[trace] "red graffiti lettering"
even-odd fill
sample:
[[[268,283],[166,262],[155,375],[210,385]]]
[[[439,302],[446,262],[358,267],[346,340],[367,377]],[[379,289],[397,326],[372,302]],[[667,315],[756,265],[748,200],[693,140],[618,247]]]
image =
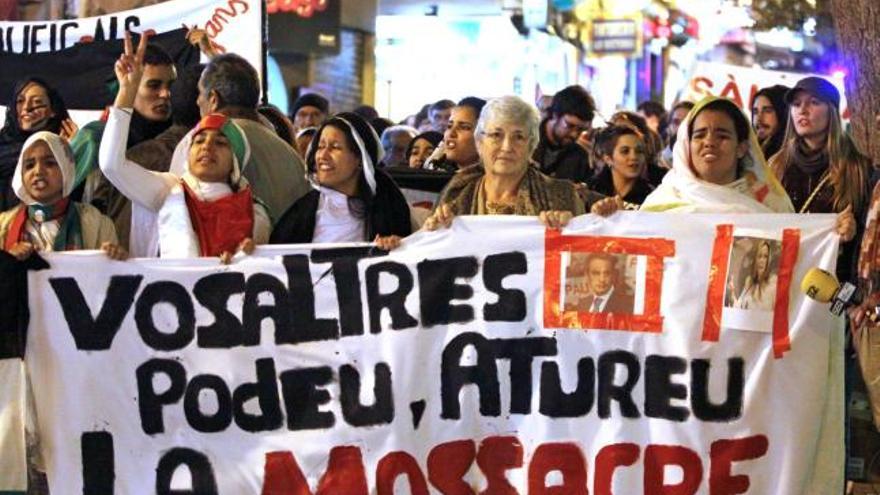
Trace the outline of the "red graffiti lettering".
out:
[[[332,448],[326,470],[319,482],[317,490],[314,495],[326,495],[343,493],[352,495],[367,494],[368,492],[364,466],[360,449],[352,446],[341,446]],[[266,457],[263,489],[261,495],[313,495],[311,490],[296,460],[290,452],[271,452]]]
[[[432,449],[428,457],[428,476],[431,484],[446,495],[474,495],[474,491],[463,479],[476,458],[476,447],[473,440],[461,440],[438,445]]]
[[[638,445],[630,443],[622,443],[603,447],[597,455],[595,463],[596,468],[596,473],[594,481],[594,491],[595,495],[612,495],[612,485],[614,472],[619,467],[632,466],[638,461],[640,454]]]
[[[703,474],[702,460],[693,450],[680,446],[658,445],[649,445],[645,450],[644,493],[660,495],[693,495],[698,491]],[[682,480],[678,484],[670,485],[666,484],[665,475],[667,466],[679,466],[682,472]]]
[[[712,460],[709,482],[710,495],[734,495],[746,493],[751,485],[748,476],[742,475],[732,475],[731,470],[734,462],[755,459],[761,457],[767,453],[769,445],[768,438],[764,434],[745,438],[730,440],[719,440],[712,443],[710,453]]]
[[[488,481],[487,487],[480,495],[496,494],[501,495],[518,495],[517,490],[510,484],[505,475],[506,470],[522,467],[523,463],[523,448],[517,437],[489,437],[481,443],[477,457],[477,463]]]
[[[540,446],[536,449],[529,466],[528,475],[528,493],[534,495],[587,495],[587,463],[581,450],[575,443],[548,443]],[[546,486],[546,478],[548,474],[557,470],[562,475],[562,484],[550,487]]]
[[[727,83],[720,93],[720,97],[724,98],[728,98],[732,100],[739,108],[743,108],[743,103],[737,82],[734,75],[728,74],[729,81]]]
[[[216,8],[212,14],[211,19],[204,23],[204,28],[210,40],[212,46],[218,53],[226,53],[225,47],[214,40],[223,32],[224,26],[230,24],[235,17],[247,13],[250,9],[248,2],[244,0],[228,0],[227,4],[227,8],[220,7]]]
[[[581,446],[572,442],[538,444],[526,466],[524,446],[516,436],[494,436],[485,438],[478,446],[470,439],[452,441],[437,445],[427,455],[427,477],[417,459],[407,452],[395,451],[387,454],[378,461],[375,472],[375,488],[369,486],[360,447],[340,446],[331,448],[326,468],[313,491],[292,452],[271,452],[266,454],[262,495],[320,495],[339,494],[365,495],[372,490],[379,495],[393,495],[398,477],[405,476],[408,482],[408,494],[425,495],[429,493],[428,482],[443,495],[476,495],[475,486],[485,486],[481,494],[517,494],[519,488],[532,495],[588,495],[588,463]],[[633,473],[642,472],[643,493],[655,495],[692,495],[705,488],[703,460],[693,449],[680,445],[660,445],[652,444],[642,447],[634,443],[617,443],[601,448],[595,458],[594,495],[612,495],[614,473],[621,468],[635,465],[643,455],[643,469],[633,469]],[[713,442],[710,449],[708,486],[710,495],[736,495],[748,492],[751,482],[743,467],[738,465],[736,476],[732,473],[734,463],[758,459],[766,455],[770,442],[764,434],[736,439],[723,439]],[[508,470],[527,469],[527,487],[515,487],[508,480]],[[471,479],[474,461],[483,475],[483,481]],[[557,478],[551,482],[548,478],[552,472]],[[631,485],[636,480],[628,479],[624,485]]]
[[[394,485],[397,478],[403,474],[407,477],[409,484],[409,493],[416,495],[429,495],[428,487],[424,476],[417,462],[410,454],[403,452],[392,452],[383,457],[379,462],[376,473],[376,489],[378,495],[394,495]]]
[[[691,90],[696,93],[702,96],[708,96],[712,94],[711,89],[714,85],[710,78],[704,77],[697,77],[691,80]]]

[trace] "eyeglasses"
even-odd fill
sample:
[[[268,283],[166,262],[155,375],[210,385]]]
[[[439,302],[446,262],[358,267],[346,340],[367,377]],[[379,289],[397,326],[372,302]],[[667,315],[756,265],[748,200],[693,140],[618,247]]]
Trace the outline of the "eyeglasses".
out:
[[[589,123],[583,125],[576,123],[570,121],[564,117],[561,118],[563,128],[564,127],[567,131],[576,131],[579,133],[589,131],[591,130],[591,124]]]
[[[515,146],[523,146],[528,142],[529,138],[525,133],[519,131],[515,131],[509,134],[507,134],[502,131],[494,131],[484,132],[483,135],[486,139],[494,145],[500,145],[509,137],[511,144]]]

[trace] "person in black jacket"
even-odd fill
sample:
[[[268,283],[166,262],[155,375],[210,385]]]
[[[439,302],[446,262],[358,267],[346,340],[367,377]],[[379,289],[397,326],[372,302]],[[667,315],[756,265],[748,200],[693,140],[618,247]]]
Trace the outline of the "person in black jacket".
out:
[[[588,133],[591,129],[591,123],[595,115],[596,105],[590,94],[582,87],[574,85],[565,88],[554,95],[550,108],[550,116],[542,121],[539,128],[539,144],[531,158],[537,163],[541,172],[554,178],[570,180],[576,182],[585,183],[593,174],[588,152],[575,142],[582,133]]]
[[[595,148],[596,156],[600,157],[604,165],[599,173],[588,182],[588,187],[596,192],[610,197],[619,196],[626,202],[639,206],[654,188],[642,175],[646,166],[646,153],[644,139],[637,130],[630,126],[616,125],[610,125],[597,132],[595,139]]]
[[[298,200],[287,210],[275,226],[270,239],[270,244],[349,242],[375,241],[383,248],[395,247],[402,237],[409,235],[412,231],[409,207],[403,195],[394,182],[383,170],[375,168],[384,155],[377,134],[364,119],[354,113],[340,113],[327,120],[318,130],[306,158],[308,173],[314,189]]]
[[[12,98],[7,108],[4,126],[0,131],[0,211],[8,210],[20,202],[12,190],[11,181],[24,143],[30,135],[43,130],[53,132],[69,139],[77,132],[77,128],[70,118],[61,96],[44,80],[34,77],[30,77],[18,81],[13,90]]]

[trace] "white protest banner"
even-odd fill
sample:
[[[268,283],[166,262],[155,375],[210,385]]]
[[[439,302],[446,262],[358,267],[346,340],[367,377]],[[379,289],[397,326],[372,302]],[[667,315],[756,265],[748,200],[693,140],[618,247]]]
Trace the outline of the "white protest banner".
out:
[[[463,217],[446,231],[416,234],[388,256],[366,245],[268,247],[227,267],[214,260],[134,260],[113,263],[99,254],[50,255],[51,269],[29,275],[31,320],[26,358],[52,494],[161,493],[190,489],[201,494],[529,493],[534,494],[826,494],[839,492],[843,482],[843,329],[826,307],[806,299],[796,289],[805,273],[814,266],[833,271],[838,251],[832,215],[726,215],[619,213],[608,219],[580,216],[564,231],[545,231],[533,217]],[[731,309],[757,313],[726,324]],[[770,311],[770,328],[757,326]]]
[[[698,101],[704,97],[710,95],[723,97],[731,99],[743,110],[746,115],[750,115],[751,111],[750,103],[754,95],[759,89],[779,84],[792,87],[801,79],[810,76],[816,76],[825,78],[837,88],[841,96],[841,114],[845,119],[849,119],[849,110],[846,100],[843,79],[817,74],[811,74],[777,71],[712,62],[698,61],[692,73],[690,81],[678,99],[685,100]]]
[[[137,32],[151,30],[161,33],[178,29],[183,25],[204,29],[217,51],[235,53],[245,58],[255,68],[262,79],[263,38],[262,21],[263,2],[258,0],[171,0],[162,3],[136,9],[101,16],[54,21],[34,21],[0,22],[0,52],[23,54],[57,51],[73,46],[76,42],[122,39],[126,30]],[[74,115],[74,120],[82,125],[96,118],[96,112],[81,112]],[[0,107],[0,121],[4,120],[4,107]]]

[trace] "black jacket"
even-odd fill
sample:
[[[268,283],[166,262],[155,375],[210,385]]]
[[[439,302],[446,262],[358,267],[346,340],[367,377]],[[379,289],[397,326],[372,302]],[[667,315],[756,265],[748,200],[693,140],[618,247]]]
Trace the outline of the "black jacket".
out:
[[[408,205],[405,198],[391,178],[383,170],[376,170],[376,193],[367,209],[364,241],[370,242],[378,235],[384,236],[391,235],[407,236],[413,232]],[[283,215],[275,226],[270,237],[270,244],[311,243],[313,238],[320,195],[319,190],[311,190],[292,205]]]
[[[539,127],[539,143],[531,158],[538,164],[540,172],[558,179],[566,179],[575,182],[586,183],[592,175],[592,169],[588,153],[580,146],[575,143],[562,146],[553,145],[546,136],[546,127],[549,119],[544,119]]]
[[[588,187],[594,191],[607,196],[612,197],[618,195],[614,187],[611,168],[605,166],[602,171],[588,182]],[[627,195],[622,198],[626,202],[634,204],[641,205],[654,188],[649,182],[641,177],[639,177]]]

